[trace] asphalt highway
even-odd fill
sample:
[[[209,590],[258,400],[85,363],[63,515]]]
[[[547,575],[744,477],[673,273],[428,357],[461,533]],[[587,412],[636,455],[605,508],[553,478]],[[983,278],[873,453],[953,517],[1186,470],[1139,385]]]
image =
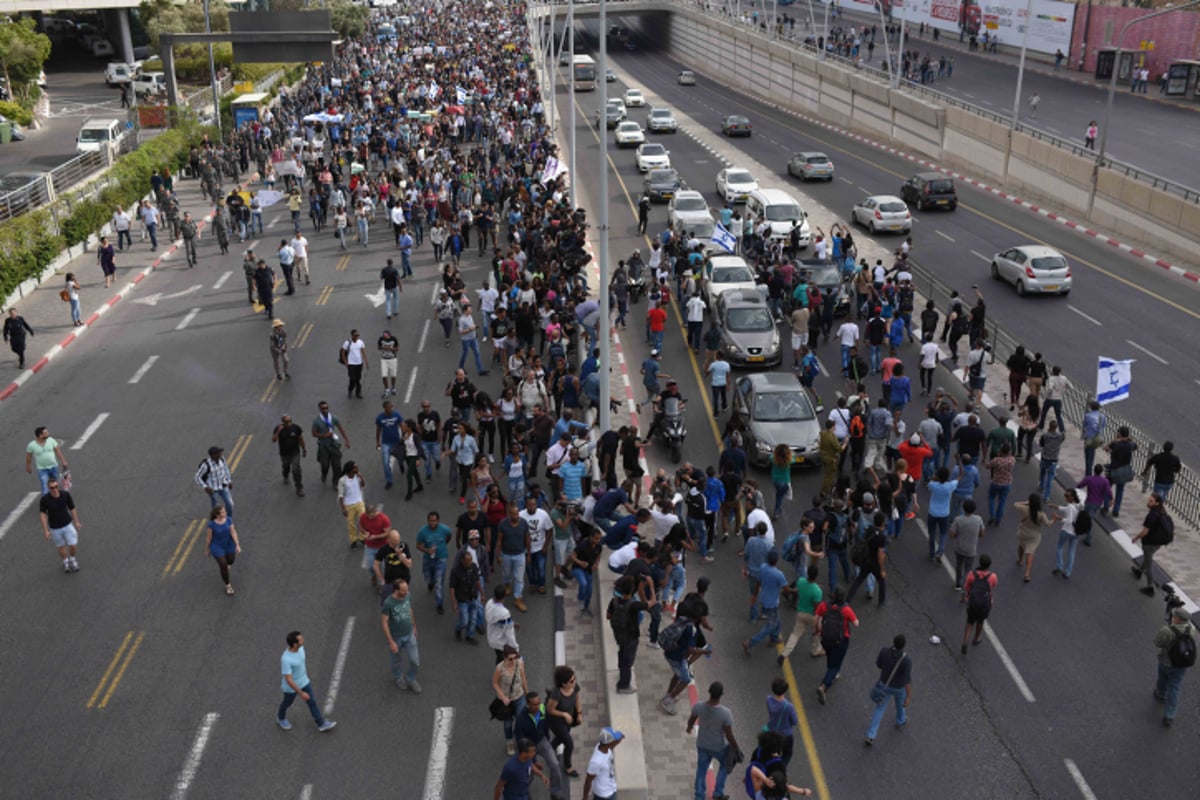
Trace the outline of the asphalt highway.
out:
[[[1144,796],[1176,791],[1197,775],[1180,730],[1195,730],[1195,714],[1180,712],[1189,722],[1165,734],[1150,696],[1155,654],[1148,641],[1162,620],[1162,606],[1133,593],[1125,557],[1102,538],[1097,547],[1081,550],[1079,566],[1070,583],[1052,577],[1054,533],[1044,536],[1032,584],[1022,584],[1015,560],[1015,521],[1011,513],[1002,528],[986,536],[981,551],[992,553],[1000,580],[992,620],[995,637],[963,658],[958,652],[964,616],[946,571],[926,561],[926,541],[918,521],[906,523],[904,535],[891,548],[887,607],[879,610],[860,593],[854,605],[863,621],[828,706],[817,705],[814,687],[825,667],[798,649],[785,672],[801,702],[800,714],[812,737],[798,737],[790,778],[811,787],[819,770],[829,796],[1041,797]],[[710,681],[723,680],[740,742],[745,749],[766,718],[764,703],[771,679],[780,675],[769,648],[758,648],[747,661],[739,644],[758,629],[746,621],[747,592],[740,574],[735,537],[719,547],[714,565],[688,560],[689,587],[701,574],[710,576],[714,655],[697,663],[696,680],[702,698]],[[577,95],[577,167],[583,204],[609,203],[610,250],[614,259],[647,242],[636,234],[636,217],[631,201],[639,185],[631,152],[608,148],[613,176],[608,199],[595,196],[599,144],[592,127],[593,95]],[[911,724],[902,732],[893,731],[891,709],[874,749],[865,750],[862,739],[870,716],[869,688],[879,676],[873,657],[897,633],[906,633],[915,667]],[[662,367],[680,381],[682,394],[690,400],[684,460],[702,466],[717,462],[719,421],[711,421],[707,387],[684,344],[677,313],[672,312]],[[700,95],[674,85],[674,65],[657,53],[645,51],[615,57],[619,77],[634,76],[636,85],[670,100],[682,127],[715,117],[712,96],[749,105],[705,81]],[[674,164],[689,184],[713,198],[711,183],[721,159],[683,133],[664,136]],[[751,170],[783,166],[766,136],[779,137],[768,118],[755,114],[756,136],[736,142]],[[776,537],[789,534],[820,481],[815,472],[798,470],[792,475],[796,500],[786,506]],[[633,306],[630,327],[619,334],[632,381],[638,387],[637,366],[646,354],[640,321],[645,305]],[[1012,497],[1022,497],[1035,487],[1036,470],[1020,468]],[[646,448],[650,468],[674,469],[662,447]],[[834,155],[840,169],[862,181],[852,158]],[[665,211],[659,205],[651,212],[651,233],[665,225]],[[822,344],[817,352],[828,364],[837,358],[835,344]],[[851,195],[842,181],[810,191]],[[935,382],[958,392],[957,382],[940,369]],[[817,389],[828,398],[838,382],[824,379]],[[905,419],[914,426],[920,408],[911,405]],[[642,649],[637,658],[660,658],[659,653]],[[784,612],[784,633],[790,631],[791,613]],[[867,385],[873,397],[880,389],[874,378]],[[962,210],[946,219],[969,219]],[[984,284],[989,300],[999,293]],[[789,138],[789,148],[807,146]],[[609,83],[610,94],[625,87]],[[754,475],[766,486],[765,472]]]
[[[980,285],[990,316],[1031,350],[1044,353],[1047,363],[1061,365],[1065,375],[1080,385],[1093,390],[1097,356],[1136,359],[1132,397],[1113,409],[1158,440],[1174,438],[1182,458],[1192,463],[1200,462],[1200,447],[1182,437],[1173,421],[1187,418],[1200,371],[1200,287],[1002,199],[959,182],[960,207],[954,212],[915,212],[913,257],[924,267],[965,297],[973,297],[972,285]],[[703,129],[719,137],[720,118],[735,112],[748,116],[754,126],[753,136],[736,140],[740,151],[789,183],[798,197],[807,195],[836,212],[837,218],[810,217],[810,225],[828,230],[832,222],[848,220],[853,204],[872,194],[897,194],[904,179],[921,170],[902,158],[768,106],[719,83],[719,76],[702,75],[695,87],[680,87],[674,82],[681,64],[647,43],[635,53],[610,53],[611,60],[634,76],[640,87],[664,97],[677,113],[686,113]],[[1015,244],[1045,243],[1062,251],[1072,264],[1074,287],[1067,297],[1019,297],[1011,285],[989,280],[992,256]],[[715,175],[721,166],[704,148],[693,153],[686,130],[667,138],[674,163],[692,188],[702,190],[716,208]],[[786,176],[787,158],[801,150],[822,150],[834,160],[837,177],[832,183],[804,183]],[[633,193],[642,187],[631,159],[619,162]],[[586,95],[576,96],[590,117],[597,101]],[[883,234],[876,239],[892,250],[901,239]],[[870,237],[864,229],[857,229],[855,238]]]

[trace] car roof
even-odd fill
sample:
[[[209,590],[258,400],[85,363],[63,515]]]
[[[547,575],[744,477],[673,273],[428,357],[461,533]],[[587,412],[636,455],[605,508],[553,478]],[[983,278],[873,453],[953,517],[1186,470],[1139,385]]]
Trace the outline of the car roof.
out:
[[[1022,245],[1015,248],[1032,258],[1037,258],[1051,256],[1065,258],[1060,251],[1053,248],[1041,245]]]
[[[792,391],[803,388],[797,375],[786,372],[766,372],[762,373],[752,373],[740,377],[739,380],[749,380],[753,389],[760,392],[783,391]]]
[[[687,198],[689,199],[696,198],[704,200],[703,194],[699,191],[691,189],[686,189],[679,192],[676,196],[676,200]]]
[[[635,88],[628,88],[625,93],[627,94],[632,93],[641,94],[642,90]]]
[[[892,195],[872,195],[865,199],[870,200],[872,199],[880,203],[887,202],[903,203],[904,201],[899,197]]]
[[[827,154],[821,151],[799,151],[794,154],[793,158],[809,158],[818,156],[828,158]]]
[[[761,188],[756,192],[768,205],[772,205],[786,203],[800,205],[800,203],[786,191],[778,189]]]
[[[750,268],[744,258],[736,255],[725,254],[723,255],[713,255],[709,257],[709,262],[712,267],[722,267],[741,266]]]
[[[645,148],[652,148],[656,147],[661,148],[665,151],[665,146],[658,142],[643,142],[638,148],[638,152],[642,152]]]
[[[720,295],[719,300],[725,308],[766,307],[766,300],[757,289],[737,289],[724,292]]]

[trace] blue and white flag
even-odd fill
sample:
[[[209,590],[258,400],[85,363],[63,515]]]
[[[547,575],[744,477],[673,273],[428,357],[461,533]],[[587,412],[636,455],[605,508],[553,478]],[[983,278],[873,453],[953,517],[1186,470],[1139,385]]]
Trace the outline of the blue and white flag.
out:
[[[736,237],[718,222],[715,227],[713,235],[711,240],[713,244],[723,249],[730,254],[736,251]]]
[[[468,94],[466,90],[460,86],[455,86],[456,98],[457,105],[462,105],[466,104],[468,98]]]
[[[432,100],[436,101],[441,92],[441,88],[435,80],[430,82],[428,89],[428,97]]]
[[[1134,360],[1115,360],[1100,356],[1098,362],[1097,386],[1096,395],[1098,402],[1103,405],[1129,398],[1131,383],[1131,366]]]

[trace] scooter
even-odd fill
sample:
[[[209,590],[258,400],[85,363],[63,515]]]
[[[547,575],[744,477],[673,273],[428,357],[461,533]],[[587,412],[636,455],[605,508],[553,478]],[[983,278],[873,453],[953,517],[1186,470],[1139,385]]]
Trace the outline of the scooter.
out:
[[[637,303],[646,292],[646,267],[639,254],[635,253],[626,263],[628,278],[627,288],[631,302]]]
[[[663,443],[668,448],[672,463],[679,463],[682,455],[682,446],[686,438],[687,432],[686,419],[684,413],[684,404],[678,399],[673,397],[665,400],[661,420],[658,426],[657,432]]]

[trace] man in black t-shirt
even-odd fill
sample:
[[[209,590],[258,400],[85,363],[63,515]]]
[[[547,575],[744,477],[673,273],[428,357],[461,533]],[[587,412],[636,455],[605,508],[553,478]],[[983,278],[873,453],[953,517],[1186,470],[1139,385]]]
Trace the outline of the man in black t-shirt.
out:
[[[586,537],[582,538],[568,555],[568,564],[578,584],[578,599],[580,606],[579,615],[591,618],[590,602],[592,595],[596,569],[603,547],[603,538],[601,529],[594,526]]]
[[[636,689],[631,684],[633,666],[635,662],[640,631],[639,615],[653,607],[657,607],[657,598],[652,598],[649,604],[641,600],[637,591],[637,581],[627,574],[617,581],[614,587],[614,597],[610,601],[606,614],[611,626],[618,648],[618,667],[619,675],[616,691],[621,694],[635,693]]]
[[[412,556],[408,545],[402,542],[399,532],[393,529],[388,534],[387,543],[376,552],[373,568],[377,577],[380,589],[380,605],[392,594],[394,580],[399,578],[411,583]]]
[[[1153,492],[1161,497],[1164,504],[1182,467],[1181,461],[1173,452],[1174,444],[1170,441],[1165,441],[1162,446],[1162,450],[1148,459],[1142,475],[1144,478],[1149,476],[1150,470],[1154,468]]]
[[[77,529],[82,527],[71,494],[61,489],[57,478],[51,478],[47,484],[48,491],[41,499],[39,508],[42,527],[45,538],[53,542],[62,561],[65,573],[77,572],[79,568],[76,557],[78,535]]]
[[[468,500],[466,511],[458,517],[455,527],[456,532],[455,539],[456,547],[460,548],[467,544],[469,534],[471,530],[479,531],[482,539],[486,544],[489,554],[492,548],[491,530],[486,517],[480,510],[478,500],[472,498]]]
[[[385,310],[388,320],[392,318],[393,314],[398,314],[399,294],[402,290],[400,271],[394,266],[393,259],[388,258],[385,267],[381,270],[380,277],[383,283],[383,288],[385,296]]]
[[[464,370],[460,368],[456,372],[455,377],[448,385],[445,391],[445,395],[451,398],[451,405],[459,414],[464,422],[470,422],[472,409],[476,393],[476,388],[468,379]]]
[[[284,414],[281,419],[281,423],[275,427],[272,436],[272,441],[277,443],[281,464],[283,481],[286,486],[290,475],[293,479],[297,495],[303,497],[301,457],[307,457],[307,448],[303,436],[303,429],[294,423],[290,415]]]
[[[421,403],[421,410],[417,415],[418,432],[423,453],[426,476],[426,480],[432,480],[432,471],[435,464],[440,471],[440,436],[441,420],[440,415],[436,410],[432,410],[430,401],[424,399]]]

